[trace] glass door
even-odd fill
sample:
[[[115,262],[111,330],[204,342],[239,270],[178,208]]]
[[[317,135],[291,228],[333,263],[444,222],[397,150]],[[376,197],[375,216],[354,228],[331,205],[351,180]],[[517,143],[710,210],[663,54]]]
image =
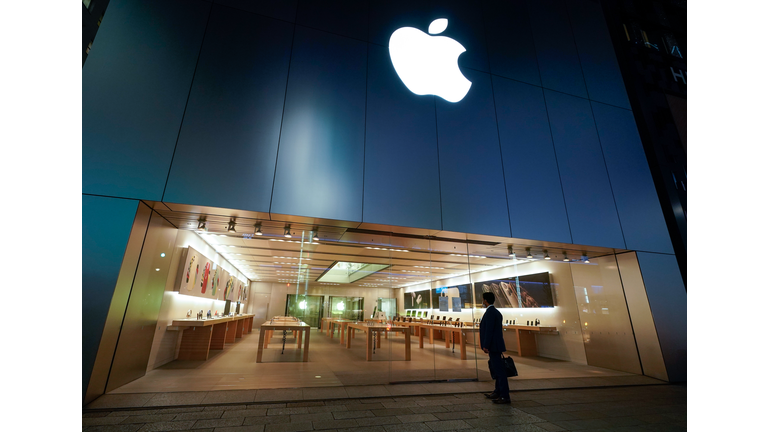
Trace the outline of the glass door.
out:
[[[319,328],[321,318],[323,311],[323,296],[298,294],[288,294],[287,297],[285,314],[299,319],[313,327]]]

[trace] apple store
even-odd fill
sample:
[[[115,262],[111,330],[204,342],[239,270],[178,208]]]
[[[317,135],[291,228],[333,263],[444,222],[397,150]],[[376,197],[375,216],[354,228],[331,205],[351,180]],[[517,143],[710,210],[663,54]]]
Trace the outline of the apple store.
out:
[[[387,385],[491,380],[477,336],[484,292],[493,292],[503,317],[507,354],[515,358],[521,383],[576,384],[685,381],[685,289],[600,6],[589,1],[435,2],[193,2],[171,0],[150,5],[137,1],[111,1],[83,72],[83,405],[107,394]]]

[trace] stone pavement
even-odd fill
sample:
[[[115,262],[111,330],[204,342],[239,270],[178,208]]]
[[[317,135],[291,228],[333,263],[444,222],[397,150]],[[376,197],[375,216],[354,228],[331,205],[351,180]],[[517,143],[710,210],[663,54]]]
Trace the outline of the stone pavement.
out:
[[[433,432],[460,430],[468,432],[555,431],[575,430],[588,431],[673,431],[686,430],[687,386],[666,384],[619,387],[518,391],[512,393],[512,405],[496,405],[485,399],[482,393],[340,399],[275,403],[228,404],[154,408],[84,410],[82,417],[83,431],[122,432],[174,431],[243,432],[359,431],[364,432]]]

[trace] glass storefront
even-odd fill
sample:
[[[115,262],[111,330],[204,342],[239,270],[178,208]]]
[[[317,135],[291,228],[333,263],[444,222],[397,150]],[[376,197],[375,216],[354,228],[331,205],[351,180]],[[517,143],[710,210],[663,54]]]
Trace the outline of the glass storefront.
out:
[[[633,252],[454,233],[430,237],[396,230],[363,230],[330,225],[289,225],[263,220],[238,221],[236,232],[209,217],[206,229],[196,229],[202,216],[167,214],[154,218],[147,236],[149,247],[142,255],[124,326],[127,330],[141,324],[154,331],[121,332],[107,391],[117,393],[272,388],[490,380],[486,357],[478,343],[479,322],[483,317],[482,294],[491,291],[504,320],[505,343],[523,379],[570,378],[643,374],[618,261],[636,262]],[[126,348],[138,337],[145,339],[146,353],[127,352]]]

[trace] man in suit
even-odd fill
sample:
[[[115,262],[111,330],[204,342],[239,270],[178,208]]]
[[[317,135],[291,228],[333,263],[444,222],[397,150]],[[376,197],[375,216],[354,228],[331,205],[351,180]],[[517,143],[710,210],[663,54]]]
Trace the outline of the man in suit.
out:
[[[492,374],[495,378],[496,382],[494,391],[485,396],[497,404],[510,404],[509,386],[507,379],[506,370],[502,356],[506,349],[503,337],[502,323],[503,319],[502,315],[493,305],[495,302],[495,295],[490,292],[484,292],[482,296],[483,298],[483,306],[486,310],[482,318],[480,325],[480,339],[481,349],[490,356],[489,365]]]

